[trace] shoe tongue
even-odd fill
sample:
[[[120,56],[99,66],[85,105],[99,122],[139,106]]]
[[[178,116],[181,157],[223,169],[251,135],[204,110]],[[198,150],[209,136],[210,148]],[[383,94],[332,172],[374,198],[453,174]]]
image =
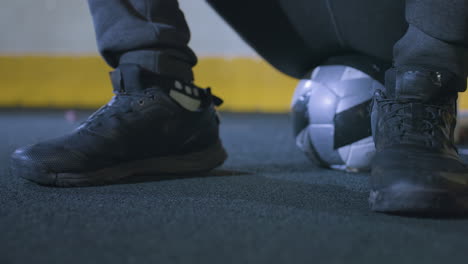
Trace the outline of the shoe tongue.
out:
[[[416,100],[424,102],[429,102],[439,96],[442,91],[442,85],[441,74],[437,72],[411,71],[403,71],[393,70],[396,72],[387,74],[386,83],[386,90],[388,95],[395,98],[397,100]]]

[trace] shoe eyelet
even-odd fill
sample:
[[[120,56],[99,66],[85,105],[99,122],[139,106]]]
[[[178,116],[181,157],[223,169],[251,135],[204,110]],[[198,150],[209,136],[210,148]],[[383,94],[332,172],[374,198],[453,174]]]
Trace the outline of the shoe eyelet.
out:
[[[143,106],[145,102],[144,100],[139,100],[139,102],[138,102],[140,106]]]

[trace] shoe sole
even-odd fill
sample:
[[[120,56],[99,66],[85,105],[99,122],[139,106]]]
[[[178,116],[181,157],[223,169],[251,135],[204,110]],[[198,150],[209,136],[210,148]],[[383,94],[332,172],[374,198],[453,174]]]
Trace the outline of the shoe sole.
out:
[[[378,212],[394,214],[413,215],[445,216],[446,215],[464,215],[468,214],[468,193],[454,193],[442,190],[423,188],[419,186],[403,185],[396,185],[385,189],[377,190],[371,190],[369,198],[369,203],[371,210]]]
[[[37,170],[38,166],[32,166],[19,159],[12,159],[11,168],[12,175],[21,177],[33,182],[43,185],[62,187],[73,187],[103,185],[113,183],[133,176],[154,175],[168,174],[172,175],[189,174],[194,174],[209,171],[217,167],[222,165],[227,158],[227,154],[221,143],[217,142],[216,144],[204,150],[183,155],[161,157],[135,161],[124,163],[119,165],[90,172],[68,173],[57,173]]]

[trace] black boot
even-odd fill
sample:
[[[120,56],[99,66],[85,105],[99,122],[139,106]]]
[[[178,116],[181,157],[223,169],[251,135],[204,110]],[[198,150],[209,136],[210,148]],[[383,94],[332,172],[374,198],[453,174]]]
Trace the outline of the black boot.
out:
[[[212,169],[222,164],[227,157],[219,139],[218,130],[219,121],[213,105],[222,103],[219,98],[212,96],[209,89],[201,89],[193,85],[145,71],[136,65],[128,64],[121,66],[111,74],[115,95],[109,103],[90,116],[88,120],[71,133],[59,138],[18,149],[12,156],[11,170],[13,174],[40,184],[59,186],[79,186],[111,183],[123,178],[135,175],[149,175],[165,173],[171,174],[200,172]]]
[[[468,211],[468,168],[460,159],[454,144],[454,130],[456,123],[457,86],[463,82],[450,73],[430,71],[422,69],[392,69],[387,72],[385,90],[376,91],[374,98],[372,113],[372,121],[373,135],[376,146],[377,152],[372,165],[370,203],[371,210],[382,212],[396,213],[425,214],[464,213]]]

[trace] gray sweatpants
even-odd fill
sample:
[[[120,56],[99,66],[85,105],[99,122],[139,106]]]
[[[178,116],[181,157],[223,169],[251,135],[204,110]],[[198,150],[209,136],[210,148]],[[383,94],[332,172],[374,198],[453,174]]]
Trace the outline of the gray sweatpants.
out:
[[[394,58],[395,66],[410,65],[417,65],[424,66],[436,69],[448,70],[464,78],[468,76],[468,0],[406,0],[406,19],[409,24],[409,28],[407,32],[403,37],[394,47]]]
[[[124,63],[134,63],[156,72],[189,81],[193,79],[192,68],[196,63],[197,59],[194,53],[187,45],[190,38],[190,33],[183,14],[180,10],[177,0],[88,0],[95,27],[97,41],[99,50],[106,61],[112,68]]]
[[[193,80],[192,68],[196,63],[197,59],[193,52],[187,45],[190,38],[190,33],[183,14],[179,8],[177,0],[88,0],[94,22],[99,50],[104,58],[110,66],[115,67],[122,63],[135,63],[159,73],[187,80]],[[394,66],[421,66],[433,69],[450,71],[464,78],[468,75],[468,0],[406,0],[406,17],[409,27],[408,31],[394,47]],[[310,0],[311,5],[316,1],[325,0]]]

